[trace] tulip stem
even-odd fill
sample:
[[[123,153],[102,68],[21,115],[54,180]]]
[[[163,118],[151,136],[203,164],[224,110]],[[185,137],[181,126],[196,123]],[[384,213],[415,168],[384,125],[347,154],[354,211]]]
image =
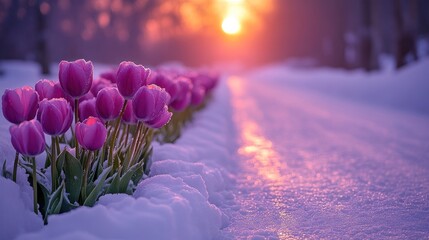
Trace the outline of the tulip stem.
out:
[[[51,141],[51,169],[52,187],[52,194],[56,189],[56,181],[57,177],[56,163],[56,151],[57,153],[56,146],[56,137],[54,136],[52,136]]]
[[[138,139],[140,130],[143,125],[143,123],[142,122],[138,122],[134,137],[130,147],[128,150],[127,155],[125,159],[125,161],[123,165],[123,171],[125,172],[128,168],[130,166],[131,158],[132,158],[134,149]]]
[[[78,121],[78,111],[79,105],[79,101],[76,97],[76,99],[74,99],[74,105],[75,121],[75,129],[76,127],[76,125]],[[79,158],[79,145],[77,140],[76,133],[75,134],[74,133],[75,147],[75,156],[78,160]],[[76,132],[76,128],[75,130],[75,133]]]
[[[140,129],[139,134],[140,135],[136,136],[137,140],[137,144],[134,146],[133,153],[132,158],[131,156],[130,166],[132,166],[134,165],[136,161],[135,161],[136,159],[139,155],[140,151],[138,150],[138,146],[143,146],[145,137],[147,135],[149,128],[150,127],[144,126],[143,125],[143,129]]]
[[[113,129],[113,134],[111,138],[110,147],[110,148],[108,163],[110,167],[113,163],[113,151],[116,138],[118,133],[119,127],[120,122],[124,113],[127,104],[127,100],[125,100],[121,110],[120,114],[115,123],[115,125]],[[114,170],[118,168],[120,166],[113,166],[113,168]]]
[[[88,174],[90,170],[91,164],[92,151],[88,150],[88,153],[86,161],[86,165],[84,170],[84,174],[83,185],[82,191],[83,203],[86,199],[87,195],[87,184]]]
[[[35,213],[38,214],[37,201],[37,177],[36,166],[35,157],[31,157],[32,164],[33,176],[33,208]]]
[[[17,174],[17,170],[19,158],[19,154],[16,150],[14,165],[13,169],[13,173],[12,178],[14,182],[16,182]]]
[[[126,124],[126,133],[125,142],[125,146],[128,144],[128,140],[129,134],[130,125]]]
[[[121,134],[120,140],[119,141],[119,145],[121,145],[124,139],[124,138],[126,131],[127,126],[125,125],[123,126],[125,126],[122,131]]]
[[[60,142],[60,138],[57,137],[56,140],[55,144],[56,144],[57,155],[58,154],[62,153],[61,152]]]

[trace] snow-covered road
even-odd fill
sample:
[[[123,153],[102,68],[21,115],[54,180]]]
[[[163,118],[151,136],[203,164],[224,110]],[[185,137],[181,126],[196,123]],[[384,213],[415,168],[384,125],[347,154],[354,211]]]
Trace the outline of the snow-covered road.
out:
[[[238,182],[234,188],[237,203],[226,207],[226,211],[231,217],[231,224],[223,230],[222,238],[245,239],[349,239],[429,239],[429,118],[423,115],[413,114],[346,100],[290,86],[266,79],[250,79],[231,77],[228,82],[232,97],[232,105],[239,143],[238,151],[239,169],[234,173]]]

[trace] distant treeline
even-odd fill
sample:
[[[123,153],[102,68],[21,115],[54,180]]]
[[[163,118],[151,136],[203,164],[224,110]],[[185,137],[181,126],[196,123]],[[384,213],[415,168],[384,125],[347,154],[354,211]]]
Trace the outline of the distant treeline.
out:
[[[251,65],[284,60],[291,58],[311,58],[321,65],[344,68],[364,68],[368,70],[375,70],[379,68],[379,57],[386,54],[394,57],[397,69],[427,53],[429,38],[429,1],[423,0],[272,0],[273,10],[268,14],[260,15],[261,29],[244,32],[242,36],[230,37],[224,36],[219,27],[220,20],[214,11],[215,0],[202,1],[186,0],[112,0],[96,1],[74,0],[0,0],[0,59],[25,59],[39,62],[44,73],[49,72],[49,63],[64,59],[85,58],[100,62],[115,63],[125,59],[147,64],[156,64],[167,61],[177,60],[193,66],[224,61],[239,61],[246,65]],[[426,50],[419,51],[418,46],[423,46],[426,42]],[[183,11],[185,5],[194,12]],[[251,25],[246,27],[252,29]]]

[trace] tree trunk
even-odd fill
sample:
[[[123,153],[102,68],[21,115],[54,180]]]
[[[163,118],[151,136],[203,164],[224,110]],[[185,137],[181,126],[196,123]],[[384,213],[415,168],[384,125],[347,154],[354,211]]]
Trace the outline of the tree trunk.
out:
[[[37,33],[36,54],[37,60],[41,68],[41,73],[45,75],[46,75],[50,74],[49,59],[48,49],[47,45],[46,36],[46,14],[48,13],[42,13],[41,8],[41,2],[39,1],[37,2],[36,13],[36,17],[37,17],[36,21],[37,27],[36,25]],[[49,4],[48,2],[45,3]]]
[[[396,68],[399,69],[407,64],[407,55],[411,54],[414,61],[418,61],[418,57],[416,47],[416,33],[415,24],[416,24],[413,20],[413,16],[416,9],[415,1],[411,0],[405,2],[401,0],[395,0],[395,20],[397,36],[396,43]]]
[[[362,0],[362,15],[363,31],[361,36],[360,47],[360,53],[361,65],[365,70],[370,71],[375,70],[379,68],[378,63],[377,55],[373,38],[372,33],[375,26],[374,25],[372,17],[372,14],[374,10],[374,1],[368,0]]]

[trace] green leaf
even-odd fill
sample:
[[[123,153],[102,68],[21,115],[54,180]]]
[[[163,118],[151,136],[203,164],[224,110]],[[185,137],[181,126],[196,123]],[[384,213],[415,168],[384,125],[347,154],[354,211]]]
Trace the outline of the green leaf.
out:
[[[63,200],[64,190],[65,192],[65,185],[63,181],[61,185],[52,195],[51,195],[48,203],[47,210],[45,216],[45,222],[47,219],[48,215],[54,214],[58,214],[60,212]]]
[[[132,180],[134,185],[137,186],[137,185],[143,177],[144,175],[144,169],[142,164],[141,162],[137,164],[141,165],[139,166],[141,167],[137,168],[133,175],[131,179]]]
[[[68,212],[79,207],[79,204],[75,203],[71,203],[66,192],[64,192],[63,196],[63,200],[61,208],[60,213]]]
[[[50,189],[44,182],[38,181],[37,184],[38,182],[39,190],[40,188],[42,193],[43,199],[43,206],[41,210],[42,215],[45,216],[46,216],[47,209],[49,201],[49,197],[51,193],[49,189]],[[38,198],[40,201],[40,194]]]
[[[6,161],[5,159],[2,167],[2,176],[6,178],[7,178],[6,162]]]
[[[113,179],[106,193],[119,193],[119,187],[120,179],[120,175],[117,173],[116,172],[113,176]]]
[[[72,155],[68,152],[66,150],[65,155],[65,157],[63,169],[65,174],[65,185],[66,189],[69,194],[69,199],[71,203],[77,202],[78,201],[83,179],[83,172],[82,167],[79,161]]]
[[[114,156],[113,167],[115,170],[119,169],[119,166],[123,165],[124,161],[124,157],[122,153],[123,152],[117,151],[115,155]]]
[[[51,164],[51,152],[50,148],[46,145],[46,148],[50,150],[46,151],[47,154],[46,155],[44,168],[48,168]]]
[[[98,178],[98,182],[96,186],[85,200],[83,205],[86,206],[93,206],[97,200],[100,193],[104,185],[104,183],[108,175],[112,169],[112,167],[110,166],[104,170]]]
[[[134,165],[129,169],[128,168],[127,172],[121,177],[119,185],[119,193],[127,193],[127,189],[130,181],[134,174],[138,169],[139,168],[140,168],[143,166],[139,163],[138,163]]]
[[[25,169],[28,174],[32,175],[32,164],[27,162],[19,162],[18,164],[23,168]],[[46,179],[46,177],[43,172],[38,169],[36,169],[36,173],[38,176]]]
[[[150,168],[152,164],[152,157],[153,149],[152,147],[148,150],[150,151],[145,152],[145,154],[143,158],[144,168],[144,173],[146,173],[148,175],[150,171]]]
[[[57,157],[56,162],[56,166],[57,172],[58,170],[57,176],[60,176],[61,171],[63,168],[64,163],[66,154],[68,153],[70,154],[65,148]]]
[[[94,188],[95,190],[96,184],[93,182],[95,181],[92,181],[87,183],[86,195],[88,196],[93,190]]]

